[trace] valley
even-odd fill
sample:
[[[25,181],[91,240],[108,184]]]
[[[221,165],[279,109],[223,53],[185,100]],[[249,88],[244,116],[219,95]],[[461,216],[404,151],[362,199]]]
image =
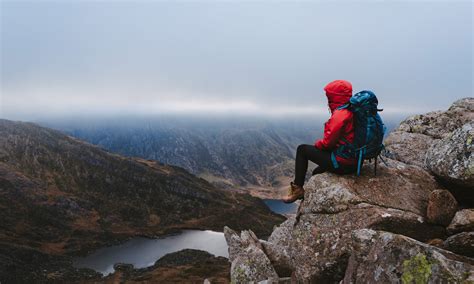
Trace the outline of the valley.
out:
[[[71,256],[84,255],[98,248],[119,243],[136,236],[153,237],[179,232],[184,229],[201,229],[221,231],[227,223],[240,228],[252,227],[263,237],[269,233],[273,226],[282,222],[284,217],[271,212],[262,200],[247,195],[220,189],[178,167],[167,165],[154,161],[117,155],[57,131],[29,123],[0,120],[0,207],[3,213],[0,234],[0,279],[16,282],[15,277],[34,282],[51,277],[58,280],[70,279],[75,273],[71,266]]]

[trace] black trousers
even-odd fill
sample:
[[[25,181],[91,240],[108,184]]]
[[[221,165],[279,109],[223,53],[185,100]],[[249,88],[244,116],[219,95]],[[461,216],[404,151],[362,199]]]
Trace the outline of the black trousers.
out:
[[[328,171],[338,174],[345,174],[354,173],[358,167],[354,166],[347,166],[339,164],[339,166],[336,170],[333,165],[331,159],[331,152],[327,151],[323,151],[318,149],[313,145],[300,144],[297,149],[295,164],[295,177],[294,182],[296,185],[303,186],[308,166],[308,161],[312,161],[319,166],[313,171],[313,175],[321,173]]]

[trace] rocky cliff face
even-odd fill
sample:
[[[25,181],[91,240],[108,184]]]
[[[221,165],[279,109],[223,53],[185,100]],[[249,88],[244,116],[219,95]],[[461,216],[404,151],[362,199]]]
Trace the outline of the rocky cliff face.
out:
[[[37,281],[50,277],[61,277],[64,273],[43,272],[42,266],[54,259],[62,268],[69,261],[61,256],[83,252],[135,236],[156,236],[186,228],[221,230],[227,224],[240,229],[250,226],[261,236],[268,235],[273,225],[281,222],[284,217],[271,213],[261,200],[245,195],[218,189],[207,182],[190,174],[183,169],[137,158],[128,158],[110,153],[100,148],[67,136],[59,132],[32,124],[0,120],[0,207],[2,211],[0,226],[0,280],[11,281],[26,279]]]
[[[231,280],[237,283],[257,282],[267,280],[277,282],[288,277],[297,282],[326,283],[440,283],[470,283],[474,281],[473,236],[473,209],[464,208],[465,200],[474,189],[471,181],[473,177],[472,140],[473,98],[456,101],[447,112],[436,112],[407,119],[387,139],[389,152],[386,159],[388,165],[380,164],[377,176],[373,175],[371,163],[364,165],[362,176],[339,176],[329,173],[313,176],[305,186],[305,195],[297,214],[275,228],[268,240],[260,240],[250,231],[244,231],[240,235],[229,228],[224,229],[229,248],[231,266]],[[456,192],[455,198],[450,192]]]

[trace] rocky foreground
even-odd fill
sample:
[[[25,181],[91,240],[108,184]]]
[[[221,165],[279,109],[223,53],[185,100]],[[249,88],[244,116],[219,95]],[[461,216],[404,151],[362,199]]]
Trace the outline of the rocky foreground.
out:
[[[379,164],[376,177],[373,173],[373,164],[364,165],[362,176],[339,176],[329,173],[313,176],[305,186],[305,197],[299,208],[297,216],[290,218],[274,229],[268,240],[261,240],[250,230],[238,234],[227,226],[224,231],[228,243],[231,266],[231,281],[237,283],[259,282],[266,283],[281,283],[289,281],[319,283],[474,283],[474,211],[473,207],[474,177],[473,139],[474,135],[474,97],[456,101],[446,112],[433,112],[408,118],[386,138],[386,159],[388,165]]]

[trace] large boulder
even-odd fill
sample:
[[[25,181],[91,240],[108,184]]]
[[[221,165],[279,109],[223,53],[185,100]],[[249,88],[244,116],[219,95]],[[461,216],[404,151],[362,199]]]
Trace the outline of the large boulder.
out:
[[[384,155],[390,158],[398,160],[408,164],[426,167],[424,162],[427,149],[438,140],[448,136],[453,131],[459,128],[463,125],[474,120],[474,98],[466,98],[455,101],[447,111],[435,111],[424,114],[411,116],[400,123],[401,124],[387,136],[384,142],[386,149]]]
[[[363,175],[359,176],[351,175],[342,176],[329,173],[320,174],[315,176],[308,181],[305,186],[305,196],[301,209],[302,213],[335,213],[343,211],[358,203],[364,203],[411,212],[420,216],[425,217],[428,203],[428,199],[432,191],[438,189],[438,185],[434,178],[426,171],[416,166],[409,165],[392,159],[386,159],[387,165],[382,164],[378,167],[377,176],[373,176],[372,165],[368,164],[363,167]]]
[[[431,146],[427,152],[425,162],[427,168],[438,177],[447,182],[461,187],[465,187],[467,191],[474,191],[474,158],[473,154],[474,148],[474,120],[465,124]]]
[[[424,134],[407,132],[398,130],[395,130],[388,135],[384,141],[386,151],[382,154],[385,156],[405,163],[422,167],[426,167],[424,163],[427,148],[436,140],[432,137]]]
[[[474,260],[470,258],[460,256],[444,250],[417,241],[408,237],[387,232],[377,232],[372,230],[365,229],[354,231],[352,235],[353,247],[353,252],[349,260],[343,283],[464,283],[472,283],[474,280]]]
[[[463,232],[453,235],[448,238],[443,242],[442,247],[445,249],[456,253],[474,258],[474,232]]]
[[[256,282],[271,279],[278,279],[278,275],[272,265],[269,259],[263,251],[263,248],[258,239],[252,231],[242,231],[240,236],[234,231],[228,227],[224,227],[224,234],[229,247],[229,260],[231,263],[231,283],[243,283]]]
[[[446,226],[449,225],[457,210],[458,204],[454,197],[449,191],[445,190],[435,190],[431,192],[429,198],[427,212],[427,221],[431,223],[438,224]]]
[[[474,209],[464,209],[457,212],[456,213],[450,224],[447,229],[450,234],[454,234],[459,232],[468,231],[474,231]]]

